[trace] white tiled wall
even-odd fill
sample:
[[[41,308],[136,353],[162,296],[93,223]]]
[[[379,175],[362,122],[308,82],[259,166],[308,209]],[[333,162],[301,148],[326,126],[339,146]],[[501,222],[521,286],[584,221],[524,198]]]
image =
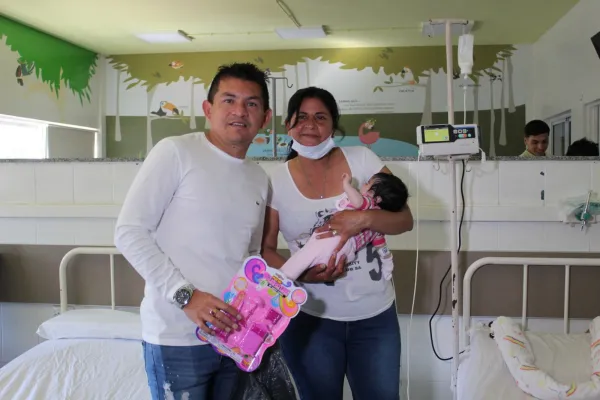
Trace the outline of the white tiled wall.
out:
[[[464,190],[466,207],[463,228],[463,249],[473,251],[600,251],[600,226],[593,225],[587,233],[582,233],[578,227],[561,224],[557,206],[566,197],[585,195],[588,190],[600,191],[600,166],[598,162],[576,161],[491,161],[484,163],[469,161],[464,181]],[[112,245],[114,224],[124,197],[141,164],[133,162],[51,163],[32,162],[28,163],[0,163],[0,243],[39,244]],[[449,165],[443,162],[386,162],[391,170],[408,183],[411,196],[410,202],[413,213],[419,220],[419,248],[425,250],[449,250],[450,215],[452,184]],[[415,249],[417,228],[413,232],[389,238],[391,249]],[[459,195],[462,166],[457,164],[457,191]],[[262,166],[269,171],[278,164],[274,162],[262,162]],[[280,247],[286,247],[285,242],[280,240]]]
[[[410,347],[410,382],[411,400],[450,400],[452,396],[450,391],[451,361],[439,361],[432,351],[429,334],[428,316],[417,316],[413,317],[409,338],[408,334],[409,316],[401,314],[399,321],[401,332],[402,354],[401,368],[402,388],[406,392],[408,366],[407,355]],[[42,341],[35,333],[39,324],[57,313],[58,306],[50,304],[34,304],[0,303],[0,366],[11,361],[16,357]],[[444,359],[452,356],[452,337],[451,318],[444,316],[433,321],[433,337],[438,355]],[[530,319],[528,325],[529,330],[562,333],[562,320],[544,319]],[[571,322],[571,332],[584,332],[589,321],[575,320]],[[348,385],[346,382],[344,400],[353,400]],[[478,318],[476,319],[490,322],[490,318]],[[133,308],[121,308],[128,311],[137,311]],[[405,393],[402,399],[406,399]]]
[[[465,222],[463,228],[463,250],[556,251],[572,251],[583,252],[600,250],[600,226],[593,225],[587,234],[578,228],[560,223],[556,206],[563,197],[583,195],[589,190],[600,191],[600,166],[597,162],[540,161],[502,161],[483,163],[469,162],[465,179]],[[0,163],[0,243],[31,244],[112,245],[114,224],[123,200],[140,164],[136,163]],[[389,168],[407,182],[412,197],[410,201],[414,216],[419,218],[418,230],[389,239],[392,249],[414,249],[416,245],[416,232],[419,231],[419,248],[426,250],[447,250],[449,246],[449,211],[452,189],[448,165],[429,162],[387,162]],[[437,360],[432,352],[428,335],[428,316],[415,316],[411,332],[411,399],[442,400],[450,399],[450,363]],[[40,323],[54,314],[55,306],[40,304],[0,304],[0,366],[40,342],[35,332]],[[434,325],[434,341],[439,354],[445,357],[451,355],[451,325],[449,317],[441,317]],[[408,316],[400,316],[403,352],[402,387],[406,389]],[[560,330],[560,321],[538,320],[529,325],[545,324]],[[261,164],[268,172],[277,164],[266,162]],[[345,400],[352,398],[347,386]],[[456,172],[459,179],[462,170],[459,164]]]

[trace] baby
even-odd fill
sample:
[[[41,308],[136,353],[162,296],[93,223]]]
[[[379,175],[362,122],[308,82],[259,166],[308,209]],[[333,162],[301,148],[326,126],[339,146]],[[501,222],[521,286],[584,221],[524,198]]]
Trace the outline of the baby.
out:
[[[343,181],[344,195],[336,204],[337,210],[357,210],[380,209],[395,212],[399,211],[406,205],[408,198],[408,189],[401,179],[393,175],[385,173],[377,173],[368,180],[359,191],[352,186],[351,177],[346,174],[342,176]],[[318,239],[318,233],[313,233],[307,243],[289,259],[279,270],[290,279],[295,280],[308,268],[321,264],[327,264],[333,252],[340,242],[340,236]],[[392,254],[387,247],[384,235],[370,230],[364,230],[355,236],[349,239],[338,253],[336,261],[342,256],[346,256],[346,262],[352,262],[357,258],[355,253],[370,243],[376,248],[382,263],[382,272],[386,280],[390,280],[392,276],[393,264]]]

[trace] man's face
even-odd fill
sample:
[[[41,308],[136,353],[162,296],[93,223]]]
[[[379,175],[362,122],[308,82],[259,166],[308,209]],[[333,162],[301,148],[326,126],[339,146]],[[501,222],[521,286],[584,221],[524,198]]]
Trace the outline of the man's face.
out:
[[[548,147],[549,141],[549,133],[546,133],[533,136],[525,137],[525,145],[527,150],[531,153],[537,156],[544,156]]]
[[[234,78],[224,78],[220,83],[212,104],[206,100],[203,103],[203,108],[206,118],[210,121],[211,132],[218,136],[220,140],[228,144],[238,146],[249,146],[257,134],[259,130],[267,125],[271,117],[271,110],[264,111],[264,106],[259,85],[253,82]]]

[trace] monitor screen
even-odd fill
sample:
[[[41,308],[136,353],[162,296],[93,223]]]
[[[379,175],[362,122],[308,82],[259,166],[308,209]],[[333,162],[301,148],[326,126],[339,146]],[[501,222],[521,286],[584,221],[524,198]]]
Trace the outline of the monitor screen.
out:
[[[423,134],[423,143],[449,142],[450,142],[450,132],[448,127],[425,128]]]

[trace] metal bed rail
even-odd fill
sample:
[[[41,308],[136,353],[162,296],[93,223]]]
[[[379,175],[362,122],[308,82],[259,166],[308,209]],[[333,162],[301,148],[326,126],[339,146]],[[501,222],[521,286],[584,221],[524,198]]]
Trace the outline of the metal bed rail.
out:
[[[69,265],[70,261],[79,255],[108,255],[109,257],[111,292],[111,308],[115,310],[115,288],[114,265],[114,256],[122,253],[115,247],[78,247],[67,252],[60,262],[59,271],[60,304],[60,312],[62,313],[66,312],[68,307],[67,294],[67,268]]]

